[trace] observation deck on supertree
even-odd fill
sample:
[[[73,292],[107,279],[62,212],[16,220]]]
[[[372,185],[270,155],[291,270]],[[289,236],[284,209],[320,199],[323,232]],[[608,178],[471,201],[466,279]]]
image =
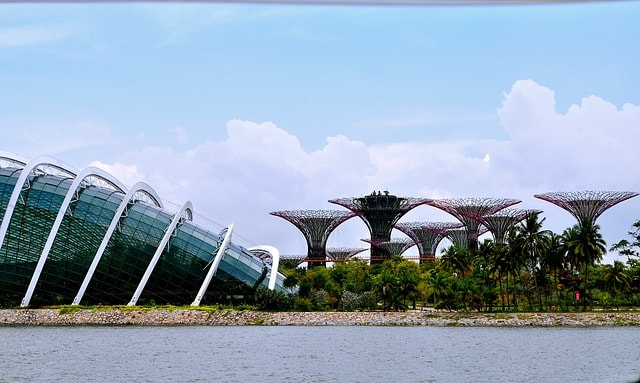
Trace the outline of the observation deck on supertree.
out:
[[[330,262],[346,262],[352,259],[358,254],[369,249],[366,248],[361,248],[339,247],[334,248],[327,248],[326,253],[327,251],[327,257]]]
[[[348,209],[361,218],[369,229],[371,240],[379,242],[387,242],[391,240],[391,233],[395,225],[402,216],[412,209],[431,200],[423,198],[401,197],[390,194],[386,191],[382,193],[374,191],[372,194],[364,197],[357,197],[333,199],[328,202],[340,205]],[[390,258],[389,252],[382,247],[371,246],[371,254],[370,263],[380,263]]]
[[[604,211],[621,202],[639,195],[637,192],[625,191],[573,191],[571,192],[550,192],[534,195],[534,197],[541,199],[556,205],[564,209],[576,218],[579,223],[585,220],[590,220],[593,225],[597,219]]]
[[[287,210],[272,212],[269,214],[280,217],[290,222],[298,228],[302,233],[306,240],[308,249],[307,258],[308,267],[322,266],[326,266],[326,244],[329,236],[335,228],[345,221],[355,216],[352,212],[333,210]]]
[[[495,213],[484,217],[481,220],[482,224],[492,233],[494,239],[494,243],[501,245],[505,244],[506,236],[510,228],[523,220],[530,214],[539,214],[543,212],[540,210],[507,208]]]
[[[478,236],[480,236],[479,229],[483,217],[493,214],[503,209],[521,202],[520,200],[503,198],[480,198],[472,197],[470,198],[463,198],[441,199],[431,200],[426,203],[429,205],[441,209],[452,215],[465,225],[467,236],[467,248],[474,250],[477,249]]]
[[[418,250],[420,263],[427,261],[434,260],[438,244],[447,236],[447,231],[455,228],[459,228],[464,225],[459,222],[400,222],[395,225],[395,228],[407,235],[416,243]]]
[[[362,241],[372,244],[372,248],[381,248],[385,250],[392,256],[401,256],[406,250],[410,248],[416,244],[411,238],[407,237],[403,238],[393,238],[388,241],[383,241],[368,239],[362,239]]]

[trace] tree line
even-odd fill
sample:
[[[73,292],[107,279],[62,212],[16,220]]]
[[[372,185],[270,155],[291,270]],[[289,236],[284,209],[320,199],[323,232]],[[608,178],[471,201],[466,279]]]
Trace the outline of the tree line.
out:
[[[259,308],[270,310],[342,310],[346,311],[365,310],[397,311],[426,308],[472,311],[567,311],[620,308],[640,305],[640,220],[634,223],[629,233],[631,240],[621,240],[609,249],[627,257],[626,263],[617,260],[610,264],[600,264],[608,248],[595,221],[584,220],[558,234],[543,228],[544,219],[532,212],[521,222],[510,229],[504,244],[485,239],[476,249],[461,248],[452,245],[442,251],[440,258],[420,264],[396,255],[381,264],[370,265],[364,260],[353,260],[328,267],[303,268],[283,262],[279,270],[286,275],[285,285],[295,292],[289,294],[262,289],[256,291],[255,301]]]

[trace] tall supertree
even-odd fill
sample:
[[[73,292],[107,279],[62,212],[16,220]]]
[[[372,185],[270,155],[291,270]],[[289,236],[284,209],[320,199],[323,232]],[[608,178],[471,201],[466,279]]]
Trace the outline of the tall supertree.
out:
[[[447,230],[462,227],[464,224],[457,222],[400,222],[395,225],[395,228],[407,235],[416,243],[418,250],[420,263],[431,260],[434,260],[438,244],[447,236]]]
[[[604,191],[575,191],[571,192],[551,192],[533,195],[535,197],[554,204],[564,209],[576,218],[579,223],[587,219],[595,224],[596,219],[605,211],[615,205],[630,198],[637,196],[638,192]]]
[[[521,202],[521,200],[501,198],[472,198],[460,198],[429,200],[427,204],[445,211],[452,215],[465,225],[467,233],[467,248],[474,250],[477,249],[478,236],[480,236],[479,229],[483,217],[493,214],[505,208]]]
[[[454,246],[463,249],[468,249],[469,243],[469,237],[468,230],[463,226],[456,228],[448,229],[446,237],[451,241]],[[485,227],[481,225],[478,229],[478,233],[476,239],[477,244],[477,237],[478,237],[486,233],[489,230]]]
[[[329,261],[334,262],[346,262],[350,260],[358,254],[367,250],[367,248],[360,248],[338,247],[333,248],[327,248],[326,253],[327,251],[327,256]]]
[[[372,248],[380,248],[388,252],[392,256],[399,256],[403,253],[408,249],[416,244],[412,238],[408,237],[403,238],[393,238],[388,241],[382,241],[370,239],[362,239],[362,241],[372,244]]]
[[[360,197],[342,198],[329,200],[330,203],[338,204],[348,209],[360,217],[368,227],[371,239],[380,242],[388,242],[391,238],[391,233],[395,225],[402,216],[415,207],[430,201],[430,199],[406,197],[400,197],[384,192],[374,192],[366,197]],[[370,263],[380,263],[390,258],[389,252],[382,247],[372,246]]]
[[[495,213],[481,218],[482,224],[492,233],[495,243],[500,245],[505,244],[506,236],[510,228],[526,218],[530,214],[540,214],[542,210],[506,208]]]
[[[297,227],[302,233],[306,239],[308,250],[306,262],[307,260],[309,267],[322,266],[326,266],[326,244],[329,236],[335,228],[345,221],[355,216],[353,212],[349,212],[334,210],[286,210],[282,211],[271,212],[270,214],[287,220]]]

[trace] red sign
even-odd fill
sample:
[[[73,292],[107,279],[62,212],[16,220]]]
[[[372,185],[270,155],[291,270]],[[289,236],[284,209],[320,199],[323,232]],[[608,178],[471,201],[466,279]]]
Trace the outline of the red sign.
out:
[[[580,300],[580,293],[581,292],[577,291],[575,293],[575,300],[578,301]]]

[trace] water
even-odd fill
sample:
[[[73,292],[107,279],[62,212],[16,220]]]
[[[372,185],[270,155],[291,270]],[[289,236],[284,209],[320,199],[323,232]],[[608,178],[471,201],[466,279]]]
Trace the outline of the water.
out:
[[[0,382],[298,382],[554,382],[603,382],[626,383],[640,378],[640,329],[629,327],[585,328],[477,328],[421,327],[204,327],[0,327]]]

